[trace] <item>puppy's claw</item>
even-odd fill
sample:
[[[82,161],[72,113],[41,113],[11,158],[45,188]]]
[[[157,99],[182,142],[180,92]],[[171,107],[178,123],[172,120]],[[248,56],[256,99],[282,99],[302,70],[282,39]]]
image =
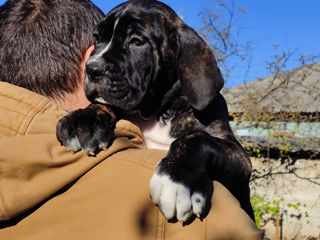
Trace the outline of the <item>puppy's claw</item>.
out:
[[[206,201],[206,197],[202,194],[198,192],[196,192],[192,194],[191,198],[193,210],[194,214],[199,218],[201,217],[201,213],[203,213],[205,207]]]
[[[88,156],[92,156],[93,157],[97,155],[92,151],[88,151],[90,152],[87,152]]]
[[[109,147],[108,143],[104,142],[105,143],[100,143],[99,145],[99,149],[104,150],[102,151],[107,151],[108,149],[108,145]]]

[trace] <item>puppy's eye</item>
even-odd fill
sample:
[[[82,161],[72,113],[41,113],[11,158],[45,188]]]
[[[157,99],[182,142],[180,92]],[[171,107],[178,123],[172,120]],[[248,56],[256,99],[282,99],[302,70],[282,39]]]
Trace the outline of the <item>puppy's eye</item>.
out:
[[[142,40],[138,38],[135,37],[131,39],[129,43],[131,45],[139,46],[143,46],[144,44],[143,40]]]

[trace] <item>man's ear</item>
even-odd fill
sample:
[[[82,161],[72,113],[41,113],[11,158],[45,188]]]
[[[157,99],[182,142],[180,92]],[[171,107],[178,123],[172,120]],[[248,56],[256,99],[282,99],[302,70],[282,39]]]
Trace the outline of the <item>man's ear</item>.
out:
[[[95,48],[94,44],[93,46],[92,44],[85,52],[83,56],[82,61],[85,65],[91,55]]]
[[[86,64],[88,60],[95,48],[94,45],[91,45],[84,53],[82,57],[82,59],[80,65],[80,72],[81,82],[85,81],[84,80]]]
[[[210,103],[213,98],[215,98],[224,85],[224,81],[221,73],[219,69],[213,52],[203,39],[192,29],[184,24],[178,29],[180,52],[178,57],[179,75],[183,94],[187,99],[191,106],[198,110],[203,110]]]

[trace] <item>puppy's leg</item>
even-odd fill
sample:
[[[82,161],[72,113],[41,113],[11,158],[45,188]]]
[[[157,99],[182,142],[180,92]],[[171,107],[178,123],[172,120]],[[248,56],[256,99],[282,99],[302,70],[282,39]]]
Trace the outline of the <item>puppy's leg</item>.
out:
[[[251,204],[250,199],[250,193],[249,182],[247,185],[247,191],[244,193],[243,193],[240,195],[241,199],[239,199],[240,204],[242,209],[246,212],[253,221],[255,221],[255,218],[254,211]]]
[[[151,196],[154,203],[158,205],[165,216],[169,219],[175,217],[179,220],[185,222],[192,214],[202,218],[208,210],[213,189],[213,180],[217,180],[226,186],[240,202],[241,206],[246,207],[249,215],[253,218],[250,202],[241,202],[249,199],[248,182],[251,172],[251,164],[243,161],[242,156],[238,156],[238,151],[232,151],[238,146],[236,143],[213,137],[204,132],[194,132],[196,133],[187,134],[179,138],[172,143],[169,151],[166,157],[160,161],[153,176],[150,184]]]

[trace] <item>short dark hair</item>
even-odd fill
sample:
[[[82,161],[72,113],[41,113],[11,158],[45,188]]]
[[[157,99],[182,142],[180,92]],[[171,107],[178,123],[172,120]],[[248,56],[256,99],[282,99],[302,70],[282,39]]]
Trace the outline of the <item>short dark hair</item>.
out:
[[[58,98],[62,97],[67,93],[71,93],[75,91],[79,85],[80,63],[85,51],[90,45],[94,43],[93,32],[95,26],[104,16],[103,12],[88,0],[8,0],[4,5],[0,7],[0,80],[14,84],[51,98]]]

